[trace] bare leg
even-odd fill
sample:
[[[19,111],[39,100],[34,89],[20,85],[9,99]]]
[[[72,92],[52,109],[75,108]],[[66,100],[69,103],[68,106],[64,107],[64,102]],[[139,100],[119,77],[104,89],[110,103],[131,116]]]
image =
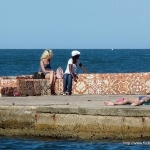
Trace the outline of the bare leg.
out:
[[[54,88],[55,90],[55,86],[56,76],[55,72],[53,72],[53,76],[52,85],[52,90],[55,91]]]
[[[124,105],[128,103],[125,101],[120,102],[116,102],[104,101],[104,104],[107,106],[120,105]]]
[[[125,105],[129,103],[133,103],[135,101],[131,100],[127,100],[125,99],[122,101],[116,102],[104,101],[104,104],[107,106],[120,105]]]
[[[52,87],[54,75],[54,71],[50,71],[50,83]]]
[[[108,101],[104,101],[104,104],[107,106],[113,106],[115,104],[112,102]]]
[[[50,71],[50,72],[46,74],[45,78],[48,79],[49,79],[50,87],[51,89],[53,80],[54,75],[54,71]]]
[[[127,101],[129,100],[124,99],[123,101],[113,103],[116,105],[124,105],[131,102]]]

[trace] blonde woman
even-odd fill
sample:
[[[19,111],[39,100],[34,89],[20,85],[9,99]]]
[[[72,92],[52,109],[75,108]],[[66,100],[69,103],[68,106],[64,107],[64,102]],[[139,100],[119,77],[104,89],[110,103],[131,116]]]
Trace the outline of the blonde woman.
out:
[[[49,79],[50,83],[49,87],[51,90],[51,94],[53,95],[57,95],[55,92],[54,88],[55,84],[56,77],[55,73],[51,68],[50,63],[53,56],[53,54],[52,50],[48,49],[46,49],[41,56],[40,63],[40,65],[39,72],[43,72],[45,74],[45,78],[48,79]]]

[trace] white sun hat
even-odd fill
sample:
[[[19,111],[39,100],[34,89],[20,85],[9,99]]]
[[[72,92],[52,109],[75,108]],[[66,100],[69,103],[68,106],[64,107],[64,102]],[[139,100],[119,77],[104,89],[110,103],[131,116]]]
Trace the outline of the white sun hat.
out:
[[[73,51],[72,51],[71,55],[73,56],[80,55],[80,52],[76,50],[75,50]]]

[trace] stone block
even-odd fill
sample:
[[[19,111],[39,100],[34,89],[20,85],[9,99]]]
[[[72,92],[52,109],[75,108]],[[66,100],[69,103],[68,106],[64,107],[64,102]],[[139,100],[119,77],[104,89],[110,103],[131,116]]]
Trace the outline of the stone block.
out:
[[[1,87],[1,96],[14,96],[14,91],[18,91],[18,87]]]
[[[18,85],[18,79],[12,78],[7,79],[3,78],[0,78],[0,87],[17,87]]]
[[[73,94],[88,94],[88,88],[89,88],[88,84],[87,80],[88,82],[87,78],[80,78],[79,77],[78,82],[73,82],[72,93]]]
[[[41,93],[41,95],[50,95],[51,93],[49,86],[49,80],[45,79],[40,79]]]

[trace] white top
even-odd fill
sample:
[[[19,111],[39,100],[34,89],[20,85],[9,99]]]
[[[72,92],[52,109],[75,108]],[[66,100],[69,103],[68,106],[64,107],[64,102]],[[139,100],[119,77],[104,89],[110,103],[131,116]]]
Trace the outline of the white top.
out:
[[[77,65],[78,67],[80,63],[80,60],[78,59],[76,64],[73,64],[73,59],[71,57],[68,61],[67,68],[66,67],[65,73],[70,74],[69,68],[69,64],[72,64],[73,65],[72,70],[73,73],[76,74]]]

